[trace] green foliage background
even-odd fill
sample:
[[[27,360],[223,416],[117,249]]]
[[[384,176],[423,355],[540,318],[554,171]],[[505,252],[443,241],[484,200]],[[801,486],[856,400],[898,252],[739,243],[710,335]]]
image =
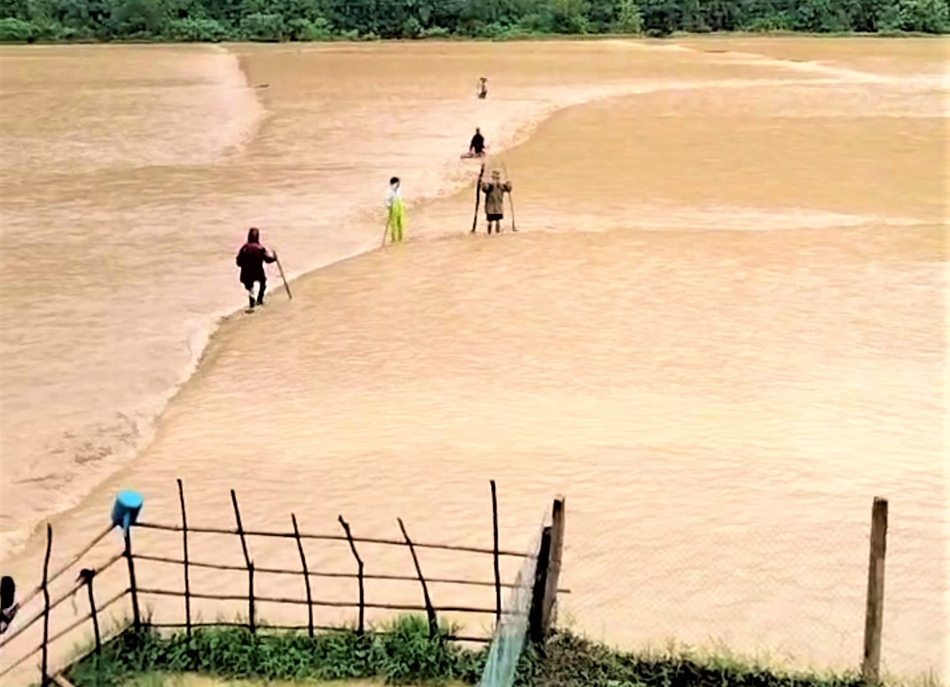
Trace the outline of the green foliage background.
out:
[[[950,0],[0,0],[0,41],[15,42],[85,40],[239,41],[285,41],[403,39],[460,37],[498,39],[550,34],[644,34],[660,36],[675,32],[766,31],[847,32],[907,32],[946,33],[950,27]]]

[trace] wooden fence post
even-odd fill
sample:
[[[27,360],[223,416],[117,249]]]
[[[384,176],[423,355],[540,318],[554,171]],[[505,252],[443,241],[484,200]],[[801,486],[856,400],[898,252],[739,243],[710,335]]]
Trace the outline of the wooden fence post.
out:
[[[358,570],[359,600],[359,614],[358,635],[364,634],[364,592],[363,563],[356,549],[350,529],[349,524],[343,519],[342,515],[338,515],[338,519],[345,532],[352,552],[357,562]]]
[[[863,678],[868,685],[877,685],[880,681],[880,668],[882,641],[886,540],[888,503],[886,499],[876,496],[873,501],[871,530],[864,644],[864,656],[862,668]]]
[[[558,585],[563,551],[565,520],[565,498],[561,496],[554,500],[552,510],[552,523],[549,560],[541,616],[541,628],[543,633],[547,634],[553,624],[555,615]]]
[[[184,597],[185,605],[186,633],[190,638],[192,632],[191,623],[190,587],[189,570],[188,528],[183,490],[183,484],[181,479],[177,479],[179,493],[182,520],[183,552],[184,588],[185,593]]]
[[[546,587],[547,573],[551,544],[551,526],[545,526],[542,530],[541,539],[536,562],[535,574],[529,618],[529,636],[533,642],[539,642],[543,639],[544,633],[541,623],[544,594]]]
[[[52,529],[49,523],[47,525],[47,544],[44,561],[42,589],[44,597],[43,633],[42,656],[42,680],[41,684],[45,687],[49,684],[50,677],[48,671],[48,653],[49,631],[50,599],[48,586],[49,570],[49,562],[51,553],[52,539]]]
[[[496,489],[496,484],[494,480],[490,480],[491,489],[493,520],[493,555],[496,603],[496,628],[501,621],[501,586],[499,556],[499,536],[498,511]]]
[[[239,509],[238,502],[235,491],[231,488],[230,493],[236,520],[237,532],[240,538],[243,553],[248,574],[249,594],[248,599],[249,609],[248,607],[249,614],[248,618],[249,628],[252,634],[256,632],[254,613],[254,567],[249,555]]]
[[[97,656],[101,654],[101,639],[93,588],[93,582],[96,572],[94,569],[83,569],[80,573],[80,577],[87,585],[88,596],[94,633],[95,649],[95,653]]]
[[[314,635],[313,609],[308,567],[295,515],[292,512],[292,520],[296,542],[301,561],[306,593],[308,612],[308,634],[311,639]]]
[[[254,576],[254,565],[253,562],[248,563],[248,582],[249,586],[248,603],[248,607],[249,629],[252,634],[256,633],[255,612]]]
[[[565,520],[565,497],[559,497],[553,501],[552,514],[552,524],[543,529],[541,543],[538,554],[531,608],[529,619],[531,640],[539,643],[548,632],[553,622],[563,547]]]
[[[403,522],[401,518],[396,518],[409,549],[422,587],[428,620],[429,626],[429,634],[430,638],[438,637],[438,626],[437,617],[432,605],[425,580],[413,545],[408,535]]]
[[[133,624],[134,630],[137,634],[141,629],[141,622],[135,573],[134,560],[132,553],[131,534],[131,525],[124,530],[125,553],[124,554],[127,560],[133,613]]]

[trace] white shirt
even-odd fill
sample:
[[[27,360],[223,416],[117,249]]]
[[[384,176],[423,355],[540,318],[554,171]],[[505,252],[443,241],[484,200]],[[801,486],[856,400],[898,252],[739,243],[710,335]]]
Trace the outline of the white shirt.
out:
[[[394,201],[399,200],[401,201],[401,190],[399,186],[391,186],[389,192],[387,196],[386,203],[387,208],[391,207]]]

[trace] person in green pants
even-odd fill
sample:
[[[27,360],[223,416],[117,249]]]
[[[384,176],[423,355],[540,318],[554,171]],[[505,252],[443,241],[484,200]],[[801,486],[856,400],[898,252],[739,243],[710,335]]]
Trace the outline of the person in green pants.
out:
[[[392,243],[402,242],[404,238],[405,218],[405,211],[400,188],[400,181],[398,177],[392,177],[390,181],[390,190],[386,202],[388,210],[387,227],[387,232]],[[385,244],[385,233],[383,242]]]

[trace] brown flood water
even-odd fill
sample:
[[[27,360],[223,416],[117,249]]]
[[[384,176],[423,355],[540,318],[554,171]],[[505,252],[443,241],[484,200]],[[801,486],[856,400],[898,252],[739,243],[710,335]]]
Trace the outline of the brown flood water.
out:
[[[861,657],[870,503],[876,494],[890,499],[884,647],[888,671],[950,675],[950,531],[945,398],[948,158],[948,43],[943,40],[710,39],[663,42],[328,46],[2,48],[2,382],[2,563],[29,587],[41,565],[42,543],[29,528],[50,517],[56,532],[54,566],[101,529],[117,488],[141,490],[149,521],[178,522],[175,477],[184,479],[192,523],[232,526],[228,488],[238,490],[246,527],[285,529],[292,510],[307,530],[334,533],[341,512],[361,535],[395,536],[398,515],[417,539],[491,545],[488,479],[499,483],[503,547],[526,548],[553,494],[567,495],[568,520],[561,621],[594,638],[631,648],[676,641],[775,656],[794,665],[856,667]],[[257,224],[293,275],[330,264],[296,282],[292,303],[275,287],[265,312],[224,320],[190,379],[165,407],[167,397],[187,377],[217,317],[242,304],[232,258],[249,224]],[[479,125],[513,180],[519,234],[470,237],[474,167],[456,158]],[[409,205],[409,243],[377,252],[386,179],[401,175]],[[426,574],[491,578],[490,562],[425,552]],[[195,558],[242,563],[238,542],[207,537],[194,542]],[[257,565],[297,565],[293,543],[251,542]],[[346,546],[313,544],[308,553],[320,570],[350,570]],[[401,551],[366,552],[367,572],[413,572]],[[244,590],[244,575],[194,575],[194,588]],[[492,606],[492,590],[463,594],[435,588],[435,601]],[[377,600],[419,601],[414,585],[376,585],[368,593]],[[139,572],[145,585],[178,586],[180,573],[152,564]],[[136,546],[178,555],[179,540],[142,531]],[[148,598],[157,619],[180,620],[179,602]],[[264,619],[301,623],[306,612],[263,606]],[[490,99],[474,101],[471,86],[481,73],[490,76]],[[262,593],[303,594],[285,581],[261,581]],[[101,598],[125,582],[120,568],[101,581]],[[322,597],[351,596],[351,585],[325,584]],[[27,632],[9,656],[37,641]],[[458,616],[475,633],[486,621]],[[113,539],[96,554],[105,560],[118,544]],[[320,611],[321,623],[347,617]]]

